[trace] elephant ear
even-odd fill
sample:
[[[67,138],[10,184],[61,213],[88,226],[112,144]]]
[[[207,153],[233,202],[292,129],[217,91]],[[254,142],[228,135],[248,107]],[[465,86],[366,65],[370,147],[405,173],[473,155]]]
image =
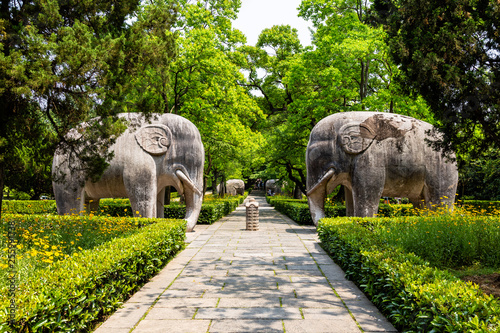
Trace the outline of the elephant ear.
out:
[[[376,136],[375,131],[369,126],[365,124],[354,123],[350,123],[341,127],[339,133],[339,137],[341,145],[344,151],[350,154],[358,154],[366,150],[372,143]]]
[[[153,155],[161,155],[166,153],[171,144],[172,139],[172,135],[170,130],[167,126],[160,124],[151,124],[143,127],[139,129],[135,135],[136,140],[139,145],[143,149],[147,152]]]

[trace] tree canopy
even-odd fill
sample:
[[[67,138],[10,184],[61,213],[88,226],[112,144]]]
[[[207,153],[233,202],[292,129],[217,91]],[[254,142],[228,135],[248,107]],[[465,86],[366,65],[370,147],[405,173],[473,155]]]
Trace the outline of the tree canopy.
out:
[[[498,22],[500,22],[500,7],[496,0],[455,0],[451,1],[378,0],[373,3],[379,21],[384,23],[388,36],[387,40],[395,63],[399,65],[403,75],[399,76],[401,84],[406,87],[408,92],[417,92],[423,96],[435,117],[439,120],[438,125],[444,135],[440,145],[448,150],[479,152],[487,152],[489,147],[500,148],[500,36],[498,32]]]
[[[377,0],[373,2],[354,0],[303,0],[297,14],[312,23],[312,46],[302,47],[296,29],[288,25],[270,26],[261,32],[256,45],[246,45],[246,37],[232,26],[241,5],[241,0],[155,0],[147,2],[128,0],[117,5],[111,1],[81,2],[44,1],[0,1],[0,185],[19,190],[28,189],[35,198],[50,185],[50,163],[57,143],[82,159],[89,176],[99,177],[112,156],[106,150],[126,127],[115,117],[119,112],[174,113],[190,119],[200,130],[206,153],[205,181],[214,185],[224,179],[278,178],[292,189],[306,192],[305,153],[310,131],[323,118],[335,112],[367,110],[400,113],[430,122],[443,130],[443,146],[449,150],[459,149],[459,158],[470,159],[472,152],[490,147],[489,156],[493,156],[499,144],[498,33],[495,28],[500,8],[493,0],[459,0],[423,3],[412,0]],[[485,158],[463,172],[463,178],[470,178],[498,165]],[[67,137],[68,130],[99,116],[100,122],[90,122],[81,137]]]
[[[154,57],[138,52],[152,34],[146,29],[132,29],[127,21],[139,8],[139,0],[122,1],[118,7],[113,1],[86,2],[71,1],[67,2],[53,1],[0,1],[0,186],[2,193],[5,180],[13,179],[13,173],[27,171],[29,167],[25,146],[27,141],[41,144],[32,148],[41,150],[30,154],[49,154],[59,142],[64,143],[61,147],[79,155],[89,176],[100,176],[111,156],[106,149],[125,127],[115,117],[117,113],[127,110],[125,96],[130,87],[130,79],[139,63],[155,61]],[[102,121],[90,123],[81,137],[69,138],[66,134],[72,128],[95,117],[100,117]],[[170,6],[168,11],[161,13],[166,26],[164,32],[169,32],[176,16],[175,8]],[[172,50],[175,46],[169,38],[167,48]],[[149,16],[152,23],[158,17]]]

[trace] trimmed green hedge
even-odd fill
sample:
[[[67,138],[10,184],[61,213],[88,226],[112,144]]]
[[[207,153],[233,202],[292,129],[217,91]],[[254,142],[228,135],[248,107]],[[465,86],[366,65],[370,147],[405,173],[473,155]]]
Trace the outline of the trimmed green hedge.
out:
[[[388,223],[386,218],[338,218],[334,219],[322,219],[318,226],[318,234],[324,248],[344,270],[347,278],[355,282],[377,307],[382,311],[398,330],[408,332],[500,332],[500,305],[498,300],[481,292],[478,286],[460,280],[449,273],[429,266],[427,262],[413,254],[408,254],[397,248],[391,247],[378,239],[370,230],[380,223]]]
[[[2,214],[6,213],[7,214],[56,214],[57,212],[55,200],[2,200]]]
[[[12,327],[8,327],[8,310],[9,302],[7,290],[0,290],[0,332],[21,332],[88,331],[99,321],[116,310],[123,302],[153,276],[178,252],[184,248],[185,232],[185,220],[157,220],[157,223],[147,226],[130,236],[112,240],[91,250],[85,250],[65,260],[56,262],[45,269],[38,270],[32,278],[18,287],[16,294],[17,307],[16,322]]]
[[[467,200],[463,201],[458,201],[457,206],[462,207],[468,211],[473,212],[479,215],[500,215],[500,201],[493,201],[471,200]]]
[[[268,201],[280,212],[286,215],[296,222],[301,225],[313,225],[308,203],[302,203],[303,200],[277,199],[272,199]],[[378,214],[382,217],[409,216],[414,215],[413,206],[411,205],[396,205],[380,204]],[[346,216],[346,207],[342,205],[335,206],[325,205],[325,215],[328,217],[341,217]]]
[[[243,202],[248,193],[242,196],[233,196],[220,199],[211,199],[203,203],[199,218],[197,224],[211,224],[236,209],[237,206]],[[4,201],[2,212],[8,214],[57,214],[55,200],[44,200],[42,201]],[[133,213],[129,199],[101,199],[97,214],[106,216],[125,217],[132,217]],[[183,219],[186,212],[186,206],[174,202],[164,208],[164,218]]]

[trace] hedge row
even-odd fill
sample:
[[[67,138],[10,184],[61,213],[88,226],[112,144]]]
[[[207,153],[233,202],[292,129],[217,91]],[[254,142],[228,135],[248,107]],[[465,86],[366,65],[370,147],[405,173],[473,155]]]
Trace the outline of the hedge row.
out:
[[[275,208],[277,210],[286,215],[299,224],[304,225],[311,225],[313,224],[308,204],[292,200],[272,200],[271,198],[270,202]],[[413,205],[396,205],[380,204],[379,207],[378,215],[382,217],[409,216],[413,215]],[[325,205],[325,213],[326,217],[342,217],[346,216],[346,207],[342,205],[333,206],[329,205]]]
[[[211,224],[234,210],[243,201],[246,196],[234,196],[222,199],[218,199],[210,200],[203,204],[197,224]],[[11,214],[57,214],[55,201],[51,200],[44,200],[42,201],[4,201],[2,209],[2,213]],[[127,217],[133,216],[133,212],[130,203],[129,199],[101,199],[97,214],[106,216]],[[184,218],[186,211],[186,206],[178,203],[172,203],[164,208],[164,217],[169,218],[180,219]]]
[[[131,236],[115,239],[90,250],[85,250],[65,260],[56,262],[44,269],[37,270],[33,277],[18,287],[16,293],[17,308],[14,325],[9,326],[8,310],[9,306],[8,292],[6,288],[0,291],[0,332],[21,332],[88,331],[105,316],[112,313],[131,295],[153,276],[178,252],[184,248],[185,232],[185,220],[157,220],[157,222],[143,228]]]
[[[471,200],[467,200],[463,201],[458,201],[457,206],[462,207],[468,211],[477,213],[479,215],[500,215],[500,201],[493,201]]]
[[[324,248],[344,270],[347,278],[355,282],[371,300],[388,318],[398,330],[408,332],[500,332],[500,305],[498,300],[481,292],[478,286],[460,280],[449,273],[432,267],[421,258],[380,242],[366,226],[379,223],[386,219],[336,218],[338,219],[321,219],[318,228],[318,234]]]

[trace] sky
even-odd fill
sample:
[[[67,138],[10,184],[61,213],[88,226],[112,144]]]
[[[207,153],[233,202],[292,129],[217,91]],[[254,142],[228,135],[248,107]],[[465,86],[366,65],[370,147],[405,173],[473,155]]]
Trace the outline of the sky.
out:
[[[242,4],[238,15],[238,19],[233,22],[233,27],[243,32],[247,39],[247,45],[255,45],[262,30],[266,28],[270,28],[275,25],[287,24],[297,29],[300,41],[303,46],[307,46],[311,45],[310,33],[307,27],[312,25],[298,16],[298,10],[301,0],[241,0]]]

